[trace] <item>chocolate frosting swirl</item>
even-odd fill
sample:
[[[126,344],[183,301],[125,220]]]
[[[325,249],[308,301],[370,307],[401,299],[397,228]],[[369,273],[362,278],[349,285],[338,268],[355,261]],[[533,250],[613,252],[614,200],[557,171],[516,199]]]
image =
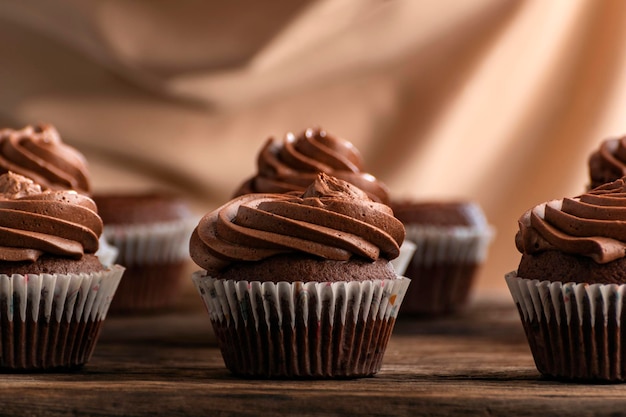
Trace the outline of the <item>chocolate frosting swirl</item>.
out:
[[[86,253],[94,253],[98,250],[99,239],[103,225],[94,202],[88,197],[73,190],[51,191],[42,191],[40,186],[28,178],[10,172],[0,176],[0,261],[35,261],[43,254],[79,259]]]
[[[516,245],[519,251],[526,254],[531,254],[547,250],[558,250],[566,253],[586,256],[601,264],[621,258],[626,255],[626,186],[625,177],[616,181],[602,185],[578,197],[550,201],[539,205],[526,212],[519,220],[519,230],[516,236]]]
[[[0,173],[13,172],[32,179],[44,189],[71,189],[85,193],[90,193],[87,165],[84,156],[75,149],[63,143],[58,132],[53,126],[43,124],[35,126],[28,126],[20,130],[6,129],[0,130]]]
[[[391,259],[397,257],[405,232],[402,223],[394,217],[391,208],[381,203],[372,201],[362,190],[344,181],[319,173],[315,182],[299,197],[296,193],[282,194],[247,194],[234,199],[201,219],[190,240],[190,254],[195,263],[213,275],[236,261],[257,261],[282,253],[304,253],[332,260],[347,260],[353,257],[374,261],[380,258]]]
[[[258,173],[243,183],[235,194],[237,196],[252,193],[284,193],[294,191],[303,192],[315,179],[318,172],[323,172],[353,184],[365,191],[372,200],[389,204],[389,197],[387,187],[373,176],[364,172],[362,158],[359,152],[349,141],[331,135],[320,129],[308,129],[296,137],[293,133],[288,133],[281,143],[273,138],[268,139],[258,155],[257,161]]]
[[[602,142],[597,150],[591,154],[588,161],[589,169],[589,174],[591,181],[591,188],[594,188],[605,183],[614,181],[626,175],[626,136],[619,138],[614,138],[608,139]]]

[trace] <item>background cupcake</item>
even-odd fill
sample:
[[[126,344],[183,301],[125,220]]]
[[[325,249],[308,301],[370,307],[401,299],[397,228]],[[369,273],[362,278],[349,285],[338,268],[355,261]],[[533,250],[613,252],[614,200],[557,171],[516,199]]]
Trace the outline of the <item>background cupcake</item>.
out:
[[[196,272],[193,278],[209,313],[226,366],[236,375],[256,377],[314,377],[319,378],[368,376],[378,372],[409,279],[396,275],[388,260],[399,255],[399,246],[404,237],[404,229],[388,206],[370,200],[364,192],[348,183],[319,173],[318,180],[302,194],[249,194],[234,199],[201,219],[190,240],[191,257],[203,270]]]
[[[417,246],[403,274],[412,280],[402,307],[403,314],[426,315],[438,315],[457,311],[466,305],[474,278],[487,255],[488,246],[493,236],[493,230],[489,225],[481,209],[476,203],[456,201],[452,202],[392,202],[393,213],[405,226],[407,240],[411,241]]]
[[[334,136],[319,128],[309,128],[297,136],[290,132],[286,134],[283,140],[268,139],[258,154],[257,163],[257,173],[243,183],[235,193],[235,196],[252,193],[285,193],[293,191],[304,192],[310,184],[315,181],[320,171],[353,184],[365,191],[372,200],[389,204],[389,193],[386,186],[364,170],[364,163],[361,155],[351,142],[339,137]]]
[[[625,310],[626,272],[626,182],[623,178],[594,189],[578,197],[551,201],[539,205],[526,212],[520,219],[515,243],[522,256],[517,270],[506,275],[506,280],[518,309],[538,371],[545,376],[574,380],[616,382],[626,380],[626,360],[622,348],[626,343],[622,320]]]
[[[188,244],[191,233],[197,222],[186,202],[179,196],[162,192],[148,192],[128,194],[95,194],[94,198],[104,223],[103,235],[110,244],[119,250],[117,262],[127,268],[111,307],[111,313],[124,312],[128,313],[153,312],[173,306],[177,301],[187,279],[185,267],[189,259]]]
[[[12,172],[30,178],[44,189],[66,189],[78,191],[88,195],[91,191],[89,175],[85,158],[79,151],[63,142],[57,130],[51,124],[40,124],[33,126],[27,126],[19,130],[6,128],[0,130],[0,173]]]
[[[98,238],[102,230],[102,223],[94,203],[89,197],[72,191],[42,191],[40,186],[20,175],[10,173],[0,176],[0,343],[0,368],[16,370],[43,370],[80,367],[88,361],[93,351],[110,303],[123,272],[123,268],[117,265],[105,268],[94,254],[98,248]]]
[[[595,188],[605,183],[614,181],[623,177],[626,173],[626,136],[624,137],[606,139],[600,144],[599,148],[592,153],[588,160],[589,170],[590,184],[589,188]]]

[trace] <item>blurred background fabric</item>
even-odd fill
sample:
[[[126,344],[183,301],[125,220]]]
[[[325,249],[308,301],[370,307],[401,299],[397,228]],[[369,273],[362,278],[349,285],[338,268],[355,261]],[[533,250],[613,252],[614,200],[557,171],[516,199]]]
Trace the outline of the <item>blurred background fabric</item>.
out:
[[[88,159],[96,191],[169,187],[186,194],[200,215],[229,199],[240,183],[256,171],[256,154],[267,138],[318,126],[353,142],[363,155],[368,171],[387,183],[394,198],[435,199],[469,199],[479,202],[497,233],[478,281],[479,291],[498,291],[505,287],[503,274],[516,268],[519,257],[514,245],[518,217],[538,202],[582,193],[588,183],[587,158],[602,140],[626,132],[626,2],[621,0],[271,0],[267,1],[133,0],[33,0],[26,2],[0,1],[0,123],[15,128],[39,122],[54,123],[65,141],[81,150]]]

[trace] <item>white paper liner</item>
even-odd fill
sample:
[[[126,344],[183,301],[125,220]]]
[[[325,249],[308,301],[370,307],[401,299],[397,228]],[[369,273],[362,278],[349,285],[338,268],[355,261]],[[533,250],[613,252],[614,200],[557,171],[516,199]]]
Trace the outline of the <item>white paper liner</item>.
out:
[[[412,241],[405,239],[400,247],[400,253],[398,257],[390,261],[397,275],[403,275],[409,263],[410,262],[417,247]]]
[[[124,270],[120,265],[114,265],[104,271],[87,274],[44,274],[12,275],[0,274],[0,369],[29,370],[41,370],[82,366],[90,357],[98,337],[99,331]]]
[[[506,274],[505,279],[514,301],[518,308],[538,370],[545,375],[570,379],[610,381],[626,381],[626,351],[623,358],[621,345],[626,336],[622,332],[621,318],[626,311],[624,307],[626,292],[626,285],[606,284],[569,283],[532,280],[518,277],[516,271]]]
[[[102,264],[107,267],[112,265],[116,262],[119,252],[117,248],[107,242],[106,238],[102,234],[99,239],[99,246],[98,250],[95,254],[99,259]]]
[[[426,225],[405,224],[406,239],[412,241],[417,247],[414,253],[413,262],[418,262],[428,266],[439,263],[478,263],[485,260],[489,246],[495,233],[493,228],[487,225],[481,226],[461,226],[445,227]]]
[[[220,280],[205,275],[206,271],[196,271],[192,277],[206,307],[219,339],[224,327],[245,332],[250,330],[261,333],[264,328],[272,341],[272,334],[298,333],[297,323],[315,323],[319,328],[313,330],[312,335],[330,334],[328,345],[343,346],[341,351],[346,357],[332,358],[330,353],[326,363],[321,363],[316,367],[308,364],[309,357],[313,363],[322,353],[307,348],[316,341],[307,340],[303,348],[294,345],[288,338],[275,343],[267,354],[278,362],[289,362],[283,355],[290,355],[284,352],[298,351],[291,355],[308,362],[305,366],[294,365],[292,369],[273,370],[262,367],[251,371],[236,369],[238,364],[228,363],[227,354],[233,349],[241,349],[243,346],[221,346],[227,367],[236,373],[243,372],[251,376],[276,377],[350,377],[372,375],[380,369],[382,357],[405,293],[410,283],[410,279],[399,276],[394,280],[386,280],[323,282],[269,282]],[[343,332],[336,329],[350,329],[371,327],[383,322],[384,332],[374,349],[362,340],[345,340],[340,336],[355,337],[350,331]],[[332,350],[334,348],[317,343],[318,349]],[[245,357],[250,352],[242,352],[240,356]],[[260,358],[262,364],[267,362]]]
[[[119,250],[118,261],[121,265],[128,266],[182,261],[189,257],[188,250],[189,240],[194,229],[198,222],[198,218],[193,217],[174,221],[147,224],[127,225],[104,225],[103,235],[108,242]]]
[[[0,312],[8,317],[9,321],[17,320],[26,321],[26,311],[30,308],[33,317],[39,317],[39,309],[43,308],[43,315],[46,321],[53,320],[59,322],[64,315],[66,321],[104,320],[110,304],[124,271],[123,266],[114,265],[106,270],[90,274],[31,274],[25,275],[15,274],[11,276],[0,274],[0,299],[10,300],[7,304],[6,310]],[[20,307],[18,311],[14,308],[17,304]],[[57,307],[52,311],[53,304]]]

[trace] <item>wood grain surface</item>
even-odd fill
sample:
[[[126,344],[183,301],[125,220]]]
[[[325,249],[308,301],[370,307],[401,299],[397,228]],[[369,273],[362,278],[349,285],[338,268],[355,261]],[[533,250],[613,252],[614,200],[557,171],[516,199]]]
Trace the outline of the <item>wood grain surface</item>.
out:
[[[516,311],[510,298],[479,298],[464,312],[453,317],[419,320],[404,318],[398,321],[387,351],[381,372],[372,378],[350,380],[274,381],[238,379],[230,375],[224,366],[205,312],[196,307],[145,317],[108,317],[94,355],[86,367],[74,373],[3,374],[0,380],[0,415],[55,416],[93,415],[98,416],[181,416],[204,415],[276,416],[291,415],[303,416],[484,415],[560,415],[621,415],[626,409],[626,385],[585,385],[543,380],[536,370]]]

